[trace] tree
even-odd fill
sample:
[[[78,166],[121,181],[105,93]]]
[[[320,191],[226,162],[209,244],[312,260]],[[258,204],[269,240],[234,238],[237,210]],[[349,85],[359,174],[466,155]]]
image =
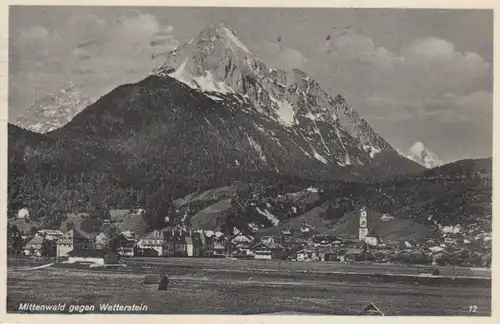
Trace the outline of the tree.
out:
[[[57,253],[57,246],[54,240],[44,239],[42,244],[41,251],[41,255],[47,257],[52,257],[56,255]]]
[[[9,225],[8,228],[7,238],[8,252],[11,254],[15,255],[19,255],[24,245],[24,241],[19,230],[18,229],[16,225]]]

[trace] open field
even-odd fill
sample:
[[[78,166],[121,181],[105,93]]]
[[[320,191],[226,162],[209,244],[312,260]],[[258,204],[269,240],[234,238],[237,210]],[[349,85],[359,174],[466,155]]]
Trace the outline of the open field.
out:
[[[254,267],[267,261],[191,260],[183,263],[194,266],[176,267],[175,263],[182,264],[180,259],[169,259],[162,267],[141,268],[131,267],[116,269],[72,269],[55,266],[48,268],[32,270],[23,270],[9,267],[7,288],[9,312],[17,312],[21,303],[54,304],[60,303],[96,305],[97,313],[100,303],[121,304],[125,305],[142,304],[148,306],[147,313],[182,314],[256,314],[280,312],[313,313],[340,315],[356,315],[369,301],[373,302],[387,315],[404,315],[491,316],[491,289],[486,287],[475,287],[416,285],[411,283],[356,281],[333,279],[326,276],[317,276],[310,272],[294,273],[279,271],[272,273],[240,269],[223,269],[219,263],[220,271],[213,269],[203,269],[199,262],[233,262],[233,268],[238,261],[241,268],[249,266],[244,262],[253,262]],[[166,270],[171,280],[168,291],[156,291],[157,285],[146,285],[142,283],[145,273],[157,273],[161,269]],[[309,266],[309,271],[317,265],[289,263],[289,267]],[[477,313],[469,313],[469,308],[476,305]]]
[[[382,274],[419,274],[430,268],[438,268],[441,276],[457,276],[491,278],[491,269],[463,267],[420,265],[407,266],[400,264],[385,264],[365,263],[348,264],[337,262],[297,262],[274,260],[240,260],[220,259],[198,258],[163,258],[123,258],[122,262],[130,266],[146,266],[156,267],[161,266],[173,268],[180,267],[186,269],[217,269],[238,270],[279,272],[348,272]]]

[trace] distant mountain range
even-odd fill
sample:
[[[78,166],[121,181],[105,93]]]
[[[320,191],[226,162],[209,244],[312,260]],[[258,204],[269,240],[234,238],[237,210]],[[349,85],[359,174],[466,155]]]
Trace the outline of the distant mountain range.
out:
[[[89,98],[71,82],[69,82],[58,90],[48,94],[36,102],[26,111],[22,115],[18,117],[12,122],[20,127],[26,129],[39,133],[46,133],[61,127],[70,122],[73,118],[90,104]]]
[[[140,207],[146,208],[149,226],[161,227],[166,214],[175,214],[173,222],[192,221],[204,225],[207,217],[181,214],[174,201],[181,197],[227,186],[239,185],[238,200],[224,201],[214,211],[228,203],[233,212],[227,214],[214,212],[208,219],[209,224],[230,228],[235,225],[249,231],[249,226],[275,226],[276,220],[301,216],[318,207],[316,203],[330,201],[327,214],[337,214],[344,210],[340,201],[328,199],[296,203],[294,211],[287,210],[273,218],[262,205],[258,210],[251,205],[285,193],[320,189],[332,197],[363,200],[362,192],[371,197],[375,194],[362,188],[376,188],[377,183],[411,182],[426,169],[421,165],[401,156],[339,95],[333,98],[324,92],[319,84],[301,70],[284,71],[271,68],[261,61],[240,42],[232,30],[222,25],[205,28],[197,37],[167,53],[165,62],[140,82],[120,86],[84,109],[68,103],[82,100],[54,100],[62,104],[61,118],[56,120],[39,117],[9,126],[9,211],[27,207],[48,224],[57,224],[65,218],[65,213],[81,211],[100,213],[107,209]],[[32,128],[38,122],[48,126]],[[284,208],[286,204],[278,199],[278,204]],[[50,116],[59,115],[51,110]]]
[[[405,157],[420,164],[421,165],[427,168],[434,168],[442,165],[443,163],[436,154],[431,151],[421,142],[416,142],[408,151],[405,155]]]

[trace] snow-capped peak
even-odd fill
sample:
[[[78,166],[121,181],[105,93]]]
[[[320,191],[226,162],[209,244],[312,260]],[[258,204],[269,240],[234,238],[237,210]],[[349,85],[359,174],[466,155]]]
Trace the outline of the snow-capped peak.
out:
[[[49,93],[39,100],[34,103],[29,109],[15,119],[13,123],[23,128],[30,130],[34,132],[43,133],[49,132],[61,127],[70,122],[73,118],[90,104],[89,98],[70,81],[56,91]]]
[[[154,75],[173,78],[185,84],[191,88],[202,92],[218,101],[236,97],[245,111],[251,111],[280,124],[297,135],[308,144],[299,148],[305,154],[324,164],[335,163],[339,165],[363,164],[370,161],[377,154],[383,151],[393,151],[392,147],[370,127],[366,121],[353,109],[348,106],[344,98],[339,95],[335,98],[330,97],[306,72],[296,69],[286,71],[269,67],[261,61],[242,43],[231,29],[220,24],[203,29],[198,36],[166,53],[165,62],[154,71]]]
[[[418,163],[427,168],[434,168],[442,165],[442,161],[438,157],[438,156],[427,148],[425,146],[422,142],[419,141],[412,145],[408,151],[405,156],[409,159],[414,161]]]
[[[223,37],[230,42],[228,46],[235,46],[240,49],[248,53],[250,53],[250,52],[246,46],[240,41],[235,32],[231,29],[222,24],[220,24],[215,27],[215,32],[219,35]]]

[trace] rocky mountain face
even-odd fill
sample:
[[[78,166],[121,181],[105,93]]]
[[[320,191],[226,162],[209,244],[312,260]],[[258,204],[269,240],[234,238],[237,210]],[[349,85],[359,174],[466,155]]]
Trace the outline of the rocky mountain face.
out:
[[[408,151],[405,155],[410,160],[414,161],[428,169],[438,167],[444,163],[438,158],[438,156],[427,148],[425,146],[422,142],[416,142]]]
[[[394,152],[394,150],[381,136],[377,134],[359,114],[347,105],[346,101],[339,95],[334,99],[323,91],[319,84],[302,71],[297,69],[286,71],[271,68],[261,61],[242,44],[232,30],[222,25],[205,28],[198,37],[174,49],[166,55],[166,62],[154,71],[155,75],[174,78],[194,89],[198,90],[218,101],[225,101],[227,97],[236,97],[241,101],[242,113],[259,115],[275,125],[272,130],[277,129],[282,133],[291,137],[305,157],[314,159],[325,165],[336,164],[340,166],[369,164],[372,158],[379,152]],[[269,128],[256,124],[260,131],[270,137]]]
[[[20,127],[26,129],[39,133],[44,133],[52,131],[70,122],[73,118],[91,103],[85,94],[84,94],[70,82],[58,90],[48,94],[44,97],[36,102],[26,111],[22,115],[18,117],[12,122]]]

